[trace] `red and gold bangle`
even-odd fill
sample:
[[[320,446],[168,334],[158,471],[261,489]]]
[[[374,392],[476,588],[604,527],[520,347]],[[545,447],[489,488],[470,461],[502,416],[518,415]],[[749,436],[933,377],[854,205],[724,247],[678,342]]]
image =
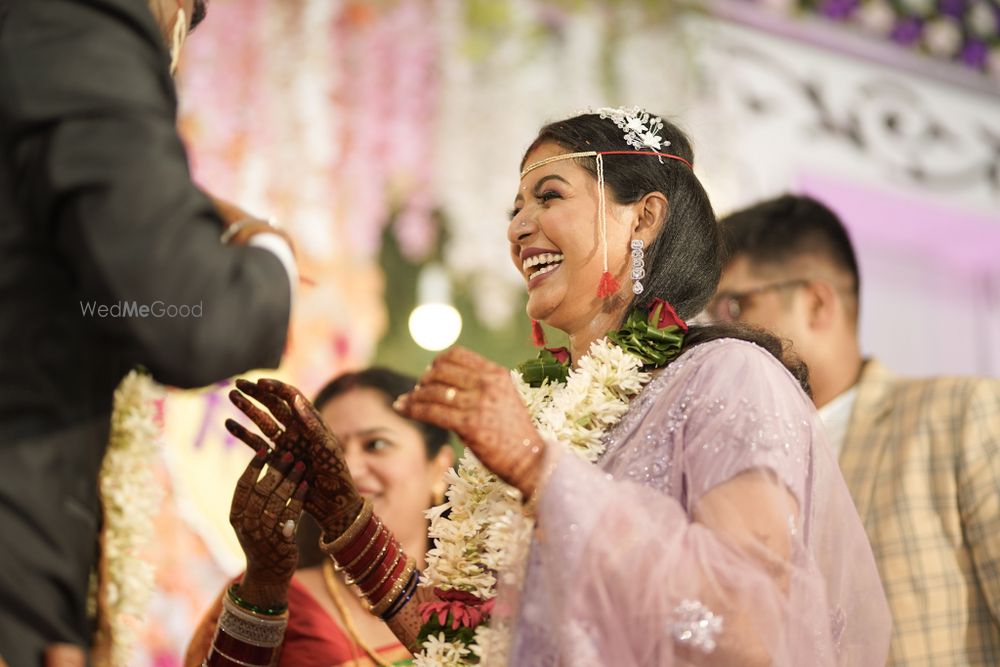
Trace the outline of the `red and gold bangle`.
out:
[[[385,572],[388,563],[394,561],[400,551],[400,547],[397,541],[390,536],[385,545],[384,549],[379,555],[366,569],[365,573],[359,573],[355,580],[361,589],[365,590],[373,588],[371,582],[380,578]]]
[[[397,567],[401,561],[405,560],[405,557],[399,549],[394,548],[391,553],[387,556],[383,562],[390,565],[384,568],[381,566],[367,579],[372,580],[381,572],[381,576],[375,584],[369,587],[359,580],[358,585],[362,592],[362,595],[370,599],[374,593],[378,591]]]
[[[367,555],[363,558],[356,557],[352,560],[350,568],[338,568],[336,559],[331,556],[336,568],[344,572],[345,581],[349,586],[357,580],[364,577],[379,561],[380,557],[384,554],[388,544],[392,541],[392,534],[386,529],[377,532],[363,551]]]
[[[350,526],[339,536],[331,542],[327,542],[324,537],[320,537],[320,548],[326,553],[330,555],[335,555],[348,549],[353,546],[357,538],[359,538],[365,529],[371,529],[370,521],[373,513],[373,508],[370,500],[365,499],[357,516]]]
[[[396,582],[398,577],[401,576],[406,567],[405,553],[400,555],[404,556],[395,563],[390,571],[390,576],[376,587],[370,594],[366,596],[374,604],[381,601],[388,593]]]
[[[394,543],[394,539],[389,531],[384,531],[384,542],[379,552],[367,563],[359,563],[359,570],[348,572],[350,579],[355,582],[361,581],[367,578],[382,563],[387,551]],[[364,569],[360,569],[360,566],[364,566]]]
[[[374,615],[379,616],[383,615],[393,604],[399,597],[406,586],[409,582],[416,567],[416,562],[412,559],[408,559],[401,570],[393,581],[391,586],[386,593],[377,598],[378,601],[373,603],[371,611]]]
[[[355,559],[358,554],[365,550],[372,541],[377,539],[382,532],[379,528],[379,521],[373,516],[368,519],[368,522],[350,544],[338,551],[332,549],[329,545],[324,545],[321,541],[321,548],[328,549],[327,553],[338,562],[349,562]]]
[[[344,566],[340,566],[335,560],[333,561],[335,570],[340,571],[349,571],[355,568],[360,560],[368,553],[373,545],[378,541],[382,534],[383,530],[383,525],[380,518],[376,518],[376,530],[370,539],[360,553]]]

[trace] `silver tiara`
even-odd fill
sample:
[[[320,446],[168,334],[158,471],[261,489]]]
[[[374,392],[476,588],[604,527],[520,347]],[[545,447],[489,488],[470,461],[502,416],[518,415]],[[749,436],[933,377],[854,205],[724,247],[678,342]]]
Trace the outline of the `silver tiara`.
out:
[[[586,113],[597,114],[603,119],[608,119],[614,122],[624,134],[625,141],[636,150],[647,150],[660,151],[670,146],[671,142],[662,138],[659,134],[664,125],[662,119],[643,110],[637,106],[632,107],[603,107],[595,109],[588,109]]]

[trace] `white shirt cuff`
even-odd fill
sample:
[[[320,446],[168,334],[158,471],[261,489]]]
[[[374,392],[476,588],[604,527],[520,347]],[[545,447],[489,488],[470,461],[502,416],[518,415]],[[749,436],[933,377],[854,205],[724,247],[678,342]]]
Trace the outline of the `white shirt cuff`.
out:
[[[293,303],[298,282],[298,270],[293,251],[284,238],[274,233],[262,232],[254,235],[248,240],[248,245],[270,251],[280,260],[286,271],[289,281],[291,299]]]

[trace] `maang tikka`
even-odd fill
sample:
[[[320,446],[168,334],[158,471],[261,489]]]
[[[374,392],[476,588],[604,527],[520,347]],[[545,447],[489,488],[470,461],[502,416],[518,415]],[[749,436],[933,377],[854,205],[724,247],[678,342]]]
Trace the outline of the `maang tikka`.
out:
[[[631,242],[631,250],[632,262],[631,277],[633,281],[633,285],[632,290],[634,294],[639,295],[644,291],[644,287],[641,281],[645,276],[644,263],[644,242],[640,239],[633,239]]]

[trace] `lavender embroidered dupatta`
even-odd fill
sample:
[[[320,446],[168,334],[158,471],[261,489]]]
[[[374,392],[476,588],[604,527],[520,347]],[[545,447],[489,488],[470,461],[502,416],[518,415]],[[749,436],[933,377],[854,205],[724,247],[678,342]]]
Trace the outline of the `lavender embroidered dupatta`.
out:
[[[780,363],[760,348],[744,341],[720,340],[695,347],[653,378],[609,437],[607,450],[596,466],[557,451],[552,474],[538,502],[538,526],[520,591],[501,587],[499,609],[513,609],[514,640],[509,657],[511,665],[885,665],[890,633],[888,609],[868,542],[836,463],[825,442],[811,402]]]

